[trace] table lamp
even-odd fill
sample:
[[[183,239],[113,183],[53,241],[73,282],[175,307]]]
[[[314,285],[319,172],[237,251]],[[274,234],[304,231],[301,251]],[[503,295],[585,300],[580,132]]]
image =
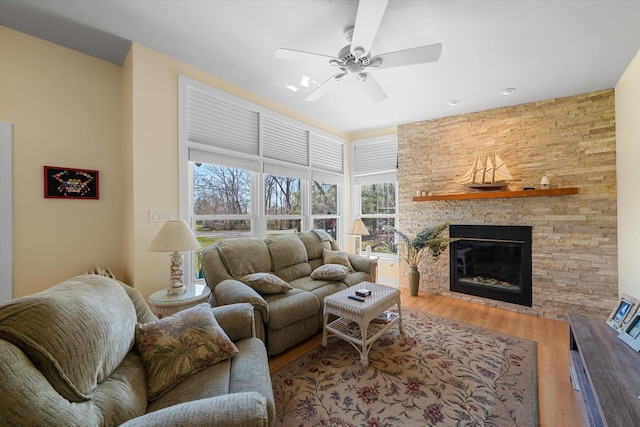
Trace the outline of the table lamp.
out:
[[[347,234],[356,236],[355,241],[356,239],[355,246],[355,253],[360,255],[361,251],[361,236],[365,235],[369,235],[368,230],[365,225],[361,219],[355,219],[352,224]]]
[[[198,249],[201,247],[187,223],[183,220],[170,220],[165,223],[147,250],[154,252],[173,252],[170,256],[171,263],[170,272],[170,286],[167,290],[167,295],[179,295],[186,292],[186,286],[184,285],[183,268],[184,257],[181,251],[189,251]]]

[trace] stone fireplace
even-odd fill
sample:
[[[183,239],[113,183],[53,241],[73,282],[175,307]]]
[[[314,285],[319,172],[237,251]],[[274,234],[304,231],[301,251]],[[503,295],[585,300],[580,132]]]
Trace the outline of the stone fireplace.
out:
[[[531,306],[521,305],[450,290],[450,257],[445,254],[436,261],[425,259],[420,267],[421,275],[420,292],[435,293],[519,312],[564,320],[569,312],[605,317],[617,300],[617,216],[614,90],[596,92],[407,124],[398,127],[399,228],[409,235],[439,223],[510,226],[524,224],[531,227]],[[489,198],[461,200],[413,201],[416,191],[423,190],[435,195],[466,193],[466,189],[457,183],[474,159],[497,153],[507,165],[513,177],[505,191],[518,191],[526,187],[540,188],[541,177],[548,176],[551,188],[578,187],[578,194],[535,197]],[[408,266],[400,263],[400,287],[408,284]]]
[[[449,225],[449,236],[456,239],[450,245],[450,291],[531,307],[532,303],[531,259],[531,227],[525,226],[461,225]]]

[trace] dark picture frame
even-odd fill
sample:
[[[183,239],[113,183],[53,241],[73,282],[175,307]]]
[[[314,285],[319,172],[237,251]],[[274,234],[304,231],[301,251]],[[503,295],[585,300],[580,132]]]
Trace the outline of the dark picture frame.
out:
[[[99,199],[99,171],[95,170],[50,166],[44,166],[44,198],[51,198],[76,199],[91,199],[95,200]]]

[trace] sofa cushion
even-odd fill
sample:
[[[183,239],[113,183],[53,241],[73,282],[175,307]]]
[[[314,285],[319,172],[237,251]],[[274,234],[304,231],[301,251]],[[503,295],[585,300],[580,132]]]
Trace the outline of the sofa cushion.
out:
[[[298,233],[298,236],[305,246],[308,258],[310,261],[316,259],[322,259],[323,255],[323,249],[327,249],[330,250],[331,248],[330,240],[321,240],[316,232],[305,232],[301,233]]]
[[[274,271],[281,278],[288,282],[311,274],[311,268],[309,264],[306,249],[303,243],[298,236],[292,234],[275,236],[265,240],[269,250]]]
[[[255,273],[248,275],[238,279],[249,286],[257,292],[261,294],[270,294],[287,292],[293,288],[290,285],[279,277],[269,273]]]
[[[311,278],[319,280],[339,281],[346,277],[350,270],[343,265],[337,264],[324,264],[314,270],[311,274]]]
[[[85,275],[68,280],[45,291],[11,301],[0,307],[0,338],[12,343],[21,349],[40,370],[57,392],[70,401],[77,402],[90,399],[97,386],[114,372],[133,346],[136,311],[126,292],[119,283],[110,278],[94,275]]]
[[[220,257],[229,273],[235,278],[258,272],[268,272],[272,271],[270,254],[264,241],[260,239],[236,238],[219,240],[216,244]]]
[[[136,345],[141,356],[147,375],[147,391],[149,400],[155,400],[185,378],[207,367],[229,358],[238,352],[238,349],[218,324],[208,304],[203,303],[165,318],[136,326]]]
[[[353,271],[353,268],[349,260],[349,257],[346,251],[336,251],[325,249],[323,249],[323,260],[324,264],[339,264],[348,267],[349,271]]]

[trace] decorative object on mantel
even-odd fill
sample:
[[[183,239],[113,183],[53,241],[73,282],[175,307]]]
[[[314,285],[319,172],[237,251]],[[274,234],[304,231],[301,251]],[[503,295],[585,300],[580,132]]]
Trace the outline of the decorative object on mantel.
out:
[[[406,234],[394,228],[393,232],[399,236],[404,243],[398,247],[394,244],[391,245],[391,251],[397,251],[398,255],[406,261],[410,268],[409,273],[409,287],[411,296],[417,296],[419,288],[420,274],[418,266],[428,250],[435,261],[454,239],[441,237],[442,232],[449,227],[449,223],[442,224],[430,227],[418,233],[414,239],[410,239]]]
[[[541,188],[544,189],[549,189],[549,180],[547,176],[543,176],[541,180]]]
[[[149,247],[148,251],[157,252],[173,252],[170,256],[171,261],[170,274],[170,286],[167,290],[167,295],[180,295],[186,292],[187,288],[184,284],[183,267],[184,257],[181,251],[189,251],[198,249],[201,247],[187,223],[183,220],[170,220],[165,223]]]
[[[498,190],[506,186],[506,180],[514,179],[503,160],[496,154],[494,156],[494,162],[492,162],[490,156],[487,155],[485,165],[478,156],[472,166],[458,182],[459,184],[463,184],[467,187],[477,190],[486,191],[493,191]]]

